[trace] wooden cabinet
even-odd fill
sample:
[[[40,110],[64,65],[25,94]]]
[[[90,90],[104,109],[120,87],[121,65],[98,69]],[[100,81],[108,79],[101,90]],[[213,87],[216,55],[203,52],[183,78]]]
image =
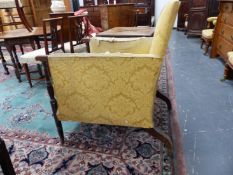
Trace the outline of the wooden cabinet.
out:
[[[51,4],[51,0],[29,0],[30,5],[33,16],[34,22],[36,27],[37,26],[42,26],[42,20],[46,18],[49,18],[49,13],[51,12],[50,8]]]
[[[98,6],[100,7],[101,25],[104,31],[105,30],[115,27],[123,27],[121,26],[128,27],[133,26],[135,21],[134,6],[134,4],[132,3],[128,3],[126,4],[120,4],[112,5],[114,4],[106,5],[102,5]]]
[[[134,3],[135,5],[135,11],[137,11],[138,12],[136,17],[137,21],[136,25],[138,26],[142,26],[151,25],[151,17],[154,16],[155,12],[154,10],[155,4],[155,0],[118,0],[115,2],[120,3]]]
[[[215,29],[214,37],[212,47],[211,53],[211,57],[217,57],[219,54],[223,59],[225,62],[227,59],[227,52],[232,51],[233,51],[233,0],[223,0],[225,1],[220,1],[220,13],[218,17],[217,23]]]
[[[201,31],[207,27],[207,17],[212,16],[217,16],[216,12],[218,12],[218,6],[216,2],[218,0],[190,0],[189,3],[189,11],[188,16],[189,14],[188,20],[188,24],[187,35],[196,35],[200,36],[201,35]]]
[[[189,1],[187,0],[181,0],[180,8],[178,14],[178,18],[177,29],[180,30],[184,30],[185,28],[185,14],[188,14],[189,10]]]

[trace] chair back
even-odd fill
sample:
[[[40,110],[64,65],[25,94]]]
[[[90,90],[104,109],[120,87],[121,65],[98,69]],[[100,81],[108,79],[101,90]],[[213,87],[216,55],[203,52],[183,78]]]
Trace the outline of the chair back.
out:
[[[78,45],[83,44],[83,40],[82,39],[88,36],[88,22],[84,19],[88,16],[86,15],[81,15],[77,16],[69,16],[68,19],[69,27],[69,31],[70,49],[71,53],[74,53],[74,46]]]
[[[150,50],[150,53],[158,56],[162,58],[165,56],[167,49],[169,41],[174,24],[179,8],[180,4],[179,0],[171,0],[164,8],[161,13],[160,15],[156,26],[154,35],[152,43]]]
[[[45,51],[46,55],[50,55],[49,54],[58,50],[63,50],[61,51],[65,52],[64,48],[63,33],[63,17],[57,17],[59,18],[54,18],[44,19],[43,22],[43,31],[44,35]]]

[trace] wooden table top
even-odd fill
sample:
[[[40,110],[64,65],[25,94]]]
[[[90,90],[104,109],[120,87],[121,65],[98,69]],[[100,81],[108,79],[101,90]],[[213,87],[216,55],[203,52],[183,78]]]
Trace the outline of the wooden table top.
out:
[[[152,37],[154,33],[154,27],[144,26],[140,26],[138,27],[115,27],[106,31],[102,32],[97,34],[97,36],[106,37]]]
[[[22,38],[36,36],[42,36],[43,34],[43,27],[33,27],[33,31],[31,32],[30,32],[26,29],[25,28],[12,30],[1,32],[0,33],[0,39],[7,39]]]

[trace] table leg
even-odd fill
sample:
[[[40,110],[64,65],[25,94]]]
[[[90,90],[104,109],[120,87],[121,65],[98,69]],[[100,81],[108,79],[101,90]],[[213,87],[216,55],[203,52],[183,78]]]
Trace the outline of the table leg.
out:
[[[5,71],[5,73],[3,74],[9,75],[9,71],[6,64],[6,60],[5,60],[1,49],[1,45],[0,47],[0,59],[2,60],[2,64]]]
[[[10,55],[11,59],[15,72],[15,74],[19,82],[22,82],[20,73],[21,67],[20,63],[15,60],[18,60],[17,54],[16,53],[15,46],[10,46],[6,44],[6,47]],[[13,57],[16,55],[17,58]],[[20,64],[20,68],[19,66]]]
[[[38,49],[42,48],[41,47],[39,39],[39,37],[35,37],[34,39],[36,43]]]

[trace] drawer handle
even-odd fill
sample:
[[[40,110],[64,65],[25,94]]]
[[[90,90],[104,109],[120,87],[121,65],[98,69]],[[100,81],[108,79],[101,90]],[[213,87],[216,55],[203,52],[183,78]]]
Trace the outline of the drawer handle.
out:
[[[223,31],[222,29],[221,34],[224,35],[224,30]]]
[[[233,35],[231,35],[231,39],[233,42]]]

